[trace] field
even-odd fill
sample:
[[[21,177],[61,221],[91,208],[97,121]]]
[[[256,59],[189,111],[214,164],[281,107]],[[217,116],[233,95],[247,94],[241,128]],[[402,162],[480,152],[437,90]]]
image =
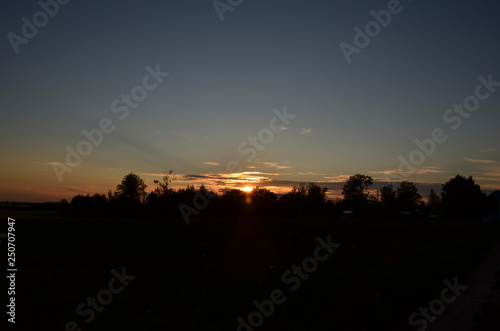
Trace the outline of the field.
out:
[[[500,237],[499,226],[484,223],[418,219],[340,219],[319,217],[279,218],[195,219],[188,227],[181,219],[100,219],[62,217],[50,212],[8,211],[1,212],[3,220],[8,216],[16,219],[17,277],[16,281],[17,323],[20,329],[72,330],[68,322],[73,321],[85,330],[234,330],[238,328],[238,316],[248,323],[249,314],[257,310],[254,301],[264,306],[277,290],[282,294],[280,303],[266,308],[269,316],[263,316],[256,327],[240,327],[239,330],[416,330],[408,322],[408,317],[420,307],[439,297],[446,278],[451,282],[457,277],[460,284],[466,284],[482,258]],[[86,305],[77,314],[77,307],[89,297],[96,297],[101,290],[109,288],[110,280],[115,277],[111,269],[134,278],[105,304],[100,304],[94,317]],[[311,261],[320,246],[317,237],[326,242],[329,236],[338,246],[321,261],[309,265],[309,271],[292,277],[293,266],[304,266],[304,261]]]

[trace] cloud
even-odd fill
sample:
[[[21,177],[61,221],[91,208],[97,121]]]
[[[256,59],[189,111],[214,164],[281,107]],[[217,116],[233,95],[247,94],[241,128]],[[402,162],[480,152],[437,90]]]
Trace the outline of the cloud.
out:
[[[278,162],[268,162],[258,161],[257,164],[259,164],[263,165],[268,168],[285,169],[291,168],[293,166],[278,165]]]
[[[138,175],[150,176],[157,177],[163,177],[167,174],[163,173],[138,173]]]
[[[218,166],[221,164],[214,162],[205,162],[202,164],[211,165]]]
[[[43,165],[60,165],[71,166],[75,166],[75,164],[66,163],[56,162],[50,162],[36,161],[32,161],[33,163]]]
[[[303,130],[298,134],[302,135],[305,134],[309,134],[311,133],[311,129],[309,128],[310,129],[302,128],[304,129],[300,129]]]
[[[487,177],[474,177],[474,180],[489,181],[491,181],[500,182],[500,176],[499,178]],[[488,175],[488,173],[483,174],[486,175]]]
[[[492,160],[479,159],[475,159],[464,157],[463,158],[463,159],[469,162],[475,163],[488,164],[496,164],[499,162]]]
[[[416,169],[413,171],[403,170],[399,169],[395,169],[379,171],[368,171],[368,173],[379,174],[387,175],[406,174],[408,173],[418,175],[426,175],[430,173],[443,173],[444,171],[439,167],[424,167],[426,168]]]
[[[188,184],[189,185],[194,185],[202,183],[211,190],[221,192],[226,189],[237,188],[244,186],[268,186],[261,183],[266,183],[270,180],[269,176],[277,175],[279,174],[269,174],[258,172],[241,172],[239,173],[231,173],[209,174],[187,174],[179,175],[173,183],[176,186]]]
[[[500,165],[495,165],[493,166],[487,166],[485,172],[480,172],[477,174],[484,176],[492,178],[500,178]]]
[[[324,176],[325,179],[327,179],[327,182],[332,183],[343,183],[347,181],[349,179],[350,175],[338,175],[334,176]]]
[[[483,153],[496,152],[499,150],[495,148],[489,148],[484,150],[479,151],[479,153]]]

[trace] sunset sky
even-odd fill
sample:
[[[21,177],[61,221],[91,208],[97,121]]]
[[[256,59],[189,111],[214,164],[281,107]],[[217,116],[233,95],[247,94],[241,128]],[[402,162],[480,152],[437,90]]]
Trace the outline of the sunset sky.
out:
[[[144,178],[150,192],[154,187],[153,180],[169,169],[175,171],[174,187],[203,184],[215,190],[226,187],[265,186],[276,192],[286,192],[296,183],[313,181],[330,189],[331,197],[336,196],[347,178],[359,172],[377,179],[376,189],[387,184],[388,178],[409,180],[417,183],[422,195],[458,174],[473,175],[483,190],[500,189],[500,3],[496,1],[396,1],[284,1],[245,0],[221,14],[211,1],[69,1],[50,16],[36,13],[42,10],[37,1],[5,1],[0,14],[3,37],[1,45],[0,151],[1,155],[0,201],[58,201],[79,194],[107,193],[130,171]],[[103,136],[94,135],[94,145],[81,131],[95,132],[98,128]],[[68,149],[78,153],[78,148],[88,155],[67,159]],[[40,26],[36,33],[23,25],[34,22],[34,15]],[[403,157],[414,169],[400,165]],[[356,50],[345,56],[345,45]],[[423,153],[414,140],[424,141]],[[434,148],[427,143],[434,137]]]

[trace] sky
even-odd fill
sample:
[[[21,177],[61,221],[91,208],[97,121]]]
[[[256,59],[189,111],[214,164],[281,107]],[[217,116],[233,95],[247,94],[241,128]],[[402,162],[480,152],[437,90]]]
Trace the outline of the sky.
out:
[[[152,1],[22,1],[6,0],[0,13],[3,40],[0,44],[0,113],[0,201],[59,201],[80,194],[104,193],[115,188],[130,171],[144,178],[150,192],[165,171],[174,170],[174,187],[204,184],[214,190],[233,187],[264,186],[280,194],[301,182],[314,182],[329,189],[330,197],[337,197],[349,176],[359,173],[374,177],[374,189],[405,179],[416,183],[423,196],[457,174],[474,177],[483,190],[500,189],[500,26],[498,1],[395,1],[298,1],[292,0]]]

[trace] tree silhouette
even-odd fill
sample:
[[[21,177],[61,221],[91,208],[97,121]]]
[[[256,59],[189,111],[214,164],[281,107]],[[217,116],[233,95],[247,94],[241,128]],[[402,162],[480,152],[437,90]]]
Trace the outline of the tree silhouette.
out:
[[[397,191],[397,203],[400,209],[400,210],[411,211],[415,211],[417,210],[421,200],[421,195],[417,193],[419,192],[415,185],[411,182],[407,181],[402,181]]]
[[[161,181],[159,180],[154,180],[154,184],[158,185],[157,186],[153,192],[155,195],[159,197],[166,196],[171,190],[169,186],[172,180],[173,171],[169,169],[169,172],[164,172],[164,176],[163,176]]]
[[[256,186],[251,192],[251,194],[254,199],[259,199],[263,201],[276,201],[276,195],[268,189],[267,188]]]
[[[172,181],[173,171],[171,170],[167,172],[164,170],[164,174],[161,180],[153,180],[156,187],[147,197],[147,207],[149,215],[156,215],[156,216],[168,214],[172,208],[175,203],[175,194],[174,190],[169,186]]]
[[[427,197],[427,202],[426,206],[428,211],[434,214],[439,213],[441,209],[441,200],[440,196],[436,193],[434,189],[431,188],[429,195]]]
[[[426,206],[422,201],[413,182],[402,181],[396,191],[392,183],[381,188],[381,205],[367,193],[374,180],[369,176],[358,174],[349,177],[342,190],[345,199],[335,204],[326,197],[327,188],[322,188],[313,182],[296,184],[290,192],[283,195],[278,199],[275,193],[264,187],[256,187],[250,192],[244,192],[238,189],[225,189],[221,195],[208,191],[203,184],[197,189],[191,185],[181,189],[174,189],[170,187],[172,171],[164,172],[163,180],[155,180],[156,188],[146,197],[146,185],[144,180],[132,172],[124,176],[114,193],[110,190],[107,196],[100,194],[92,196],[76,195],[70,203],[60,203],[61,212],[74,215],[93,216],[168,216],[178,216],[180,204],[193,205],[207,216],[260,215],[282,215],[287,216],[310,215],[330,215],[346,209],[354,210],[361,215],[371,215],[379,211],[379,206],[383,205],[385,213],[400,210],[416,211],[418,210],[436,214],[443,208],[449,216],[465,218],[478,217],[482,211],[487,212],[486,196],[474,182],[471,176],[467,178],[458,175],[444,184],[441,201],[435,190],[431,190]]]
[[[307,184],[302,182],[298,185],[294,185],[291,191],[282,196],[279,200],[282,211],[287,215],[318,214],[325,211],[327,200],[326,196],[327,188],[322,188],[313,182]]]
[[[346,183],[343,187],[342,193],[344,197],[344,201],[347,208],[358,209],[363,207],[368,204],[368,194],[367,190],[373,183],[372,177],[359,174],[350,177]]]
[[[393,185],[389,184],[389,185],[385,186],[380,189],[381,199],[382,206],[383,206],[386,211],[394,211],[396,208],[396,192]]]
[[[226,215],[226,216],[237,215],[241,215],[245,211],[249,211],[248,204],[249,200],[247,198],[248,194],[238,189],[229,189],[222,193],[220,202]]]
[[[495,219],[499,220],[500,214],[500,190],[499,192],[498,190],[493,192],[486,198],[484,211],[488,214]]]
[[[270,191],[269,189],[261,187],[255,187],[250,193],[250,203],[254,205],[256,213],[264,215],[268,215],[272,214],[276,212],[277,204],[278,200],[276,194]]]
[[[307,212],[311,214],[315,214],[320,213],[325,205],[327,199],[326,196],[327,188],[322,188],[314,183],[312,182],[307,185],[307,195],[306,204]]]
[[[145,197],[145,190],[147,186],[144,181],[139,176],[132,173],[125,176],[120,184],[116,187],[115,197],[121,200],[126,200],[130,202],[138,202],[140,203],[144,201]]]
[[[446,212],[449,216],[462,219],[467,218],[471,219],[480,217],[481,209],[486,199],[486,194],[481,191],[480,186],[476,184],[472,176],[464,177],[457,174],[456,176],[442,185],[442,194],[441,192],[443,206]]]
[[[97,193],[92,196],[88,195],[78,195],[74,197],[71,202],[71,213],[75,215],[82,216],[103,216],[108,214],[108,201],[105,195],[97,194]]]
[[[307,189],[305,183],[301,183],[298,185],[294,185],[291,191],[283,195],[279,200],[281,208],[286,215],[301,215],[306,204],[307,194]]]

